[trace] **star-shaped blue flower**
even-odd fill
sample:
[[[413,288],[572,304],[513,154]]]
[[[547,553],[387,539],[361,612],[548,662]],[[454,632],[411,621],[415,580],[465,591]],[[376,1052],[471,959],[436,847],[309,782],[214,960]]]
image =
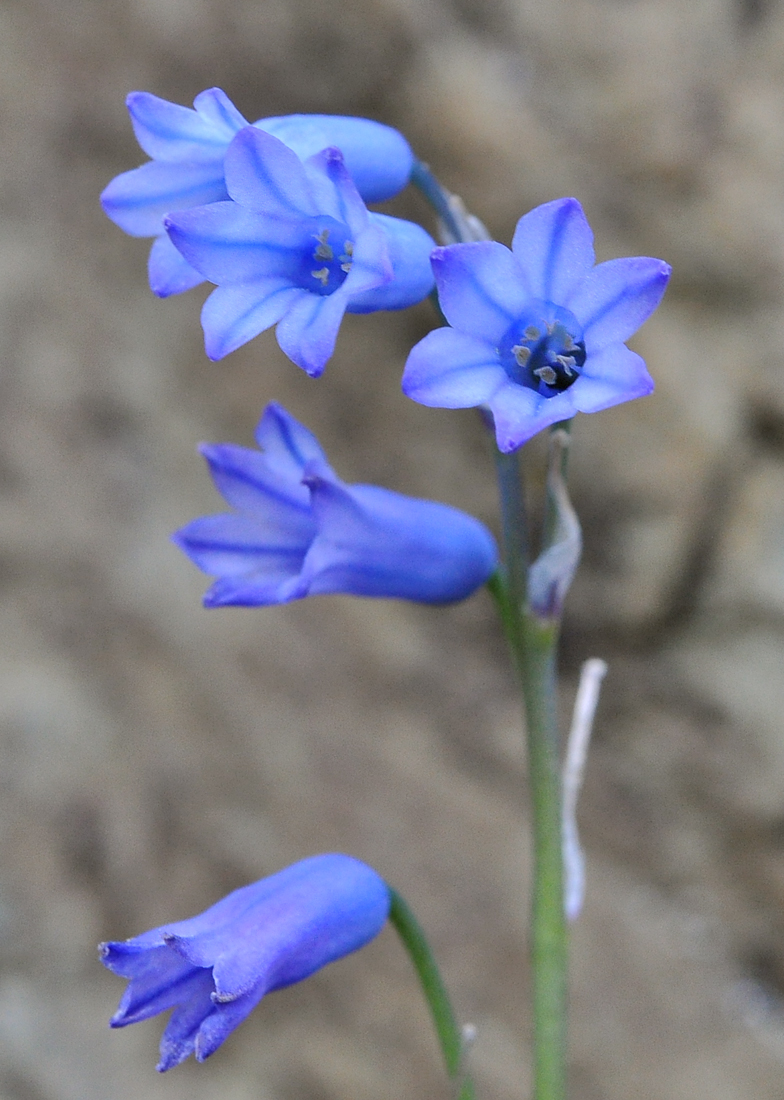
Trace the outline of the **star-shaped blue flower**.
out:
[[[539,206],[519,220],[511,249],[491,240],[437,248],[432,257],[441,308],[450,326],[433,331],[410,351],[403,377],[403,391],[420,404],[444,408],[487,407],[493,415],[499,450],[510,453],[547,425],[571,418],[577,411],[594,412],[651,392],[654,385],[643,360],[623,344],[658,306],[672,269],[665,262],[647,257],[622,258],[594,265],[593,235],[578,200],[569,197]]]
[[[233,892],[196,917],[155,928],[128,941],[103,943],[99,949],[104,966],[130,981],[110,1026],[123,1027],[175,1008],[161,1039],[158,1069],[161,1073],[183,1062],[193,1052],[200,1063],[212,1054],[267,993],[303,980],[322,967],[362,947],[380,932],[390,911],[390,888],[372,868],[344,854],[321,854],[301,861],[271,876]]]
[[[444,504],[411,498],[376,486],[344,484],[332,471],[316,438],[280,406],[273,403],[266,408],[255,434],[262,452],[229,444],[201,445],[217,488],[236,511],[198,518],[174,534],[173,540],[201,569],[219,578],[205,594],[205,606],[281,604],[310,595],[338,593],[439,603],[463,599],[488,580],[497,564],[497,550],[492,534],[476,519]]]
[[[106,214],[131,236],[155,237],[149,260],[150,287],[159,298],[179,293],[203,282],[203,276],[191,267],[166,236],[162,219],[168,213],[227,199],[223,163],[231,139],[249,123],[221,90],[215,87],[198,94],[191,109],[144,92],[131,92],[126,101],[137,141],[152,160],[148,163],[113,179],[100,198]],[[294,115],[259,119],[253,125],[278,137],[304,159],[329,146],[340,148],[359,193],[366,202],[380,202],[395,196],[408,182],[414,155],[400,132],[373,120],[346,116]]]
[[[168,216],[164,221],[171,240],[191,266],[218,286],[205,303],[202,315],[206,351],[211,359],[220,359],[276,323],[278,343],[286,355],[313,376],[319,376],[332,353],[344,313],[403,308],[424,298],[434,283],[429,257],[435,243],[419,225],[384,215],[369,213],[346,168],[340,151],[329,147],[304,162],[280,140],[254,127],[245,127],[231,142],[224,161],[227,192],[233,201],[217,202]]]

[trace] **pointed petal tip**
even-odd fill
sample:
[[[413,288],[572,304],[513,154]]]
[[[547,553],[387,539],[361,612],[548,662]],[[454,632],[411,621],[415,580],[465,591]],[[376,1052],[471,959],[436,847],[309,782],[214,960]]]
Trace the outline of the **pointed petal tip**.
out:
[[[133,114],[134,110],[141,102],[149,100],[151,98],[156,98],[151,93],[137,90],[128,93],[125,100],[125,104],[130,114]]]
[[[344,164],[344,157],[342,151],[338,148],[334,146],[328,146],[321,151],[321,154],[327,163]]]

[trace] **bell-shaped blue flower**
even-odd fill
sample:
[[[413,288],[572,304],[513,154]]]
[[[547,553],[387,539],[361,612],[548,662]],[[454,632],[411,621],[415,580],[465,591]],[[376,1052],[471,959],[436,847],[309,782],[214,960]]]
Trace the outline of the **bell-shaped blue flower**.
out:
[[[160,1042],[159,1072],[167,1071],[194,1054],[201,1063],[215,1051],[267,993],[301,981],[329,963],[362,947],[381,931],[390,910],[390,889],[374,870],[354,858],[340,854],[324,854],[305,859],[265,879],[232,892],[198,916],[153,929],[127,941],[103,943],[99,949],[104,966],[130,981],[110,1025],[120,1028],[175,1008]]]
[[[248,122],[219,88],[213,88],[198,94],[191,109],[143,92],[131,92],[126,101],[137,140],[152,161],[117,177],[105,189],[100,199],[107,215],[131,236],[156,237],[148,260],[151,289],[161,298],[184,291],[202,282],[204,277],[187,263],[165,234],[162,217],[172,212],[227,199],[223,163],[230,141]],[[414,156],[404,137],[395,129],[369,119],[319,115],[294,115],[261,119],[253,125],[278,137],[304,159],[327,147],[341,148],[348,170],[365,202],[383,201],[394,196],[407,184]]]
[[[205,595],[204,606],[281,604],[310,595],[340,593],[360,596],[398,598],[437,604],[463,599],[488,580],[497,565],[497,549],[491,533],[475,518],[441,503],[415,499],[376,486],[346,485],[333,473],[315,437],[277,404],[268,405],[255,432],[261,452],[229,444],[201,446],[218,490],[237,511],[198,518],[174,534],[174,542],[203,570],[219,578]]]
[[[202,314],[206,351],[211,359],[220,359],[276,323],[278,344],[287,356],[314,377],[320,374],[333,351],[343,313],[402,308],[422,299],[434,285],[429,257],[435,243],[419,225],[384,215],[370,214],[356,189],[337,149],[327,148],[304,162],[284,143],[254,127],[246,127],[234,138],[225,156],[225,182],[232,201],[218,202],[169,215],[165,222],[170,238],[188,262],[218,287],[206,301]]]
[[[642,359],[624,343],[659,305],[672,269],[663,261],[645,257],[617,259],[594,266],[593,236],[578,200],[567,198],[537,207],[518,221],[511,251],[498,242],[484,241],[437,248],[432,257],[441,308],[450,326],[433,331],[410,351],[403,378],[404,393],[421,404],[445,408],[487,407],[493,415],[499,450],[510,453],[547,425],[571,418],[577,411],[594,412],[653,391],[653,382]]]

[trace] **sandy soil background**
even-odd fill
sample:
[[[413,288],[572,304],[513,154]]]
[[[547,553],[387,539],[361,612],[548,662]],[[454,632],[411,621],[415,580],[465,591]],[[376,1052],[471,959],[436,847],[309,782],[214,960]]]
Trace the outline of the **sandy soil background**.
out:
[[[676,271],[664,307],[634,341],[659,383],[655,397],[576,422],[572,485],[585,530],[586,558],[571,600],[564,641],[565,714],[581,659],[598,654],[610,662],[581,814],[590,872],[586,911],[574,934],[572,1100],[781,1100],[784,1047],[784,367],[784,10],[766,0],[148,0],[6,0],[0,7],[0,1092],[1,1100],[436,1100],[449,1097],[410,969],[392,934],[298,987],[271,996],[208,1064],[154,1074],[160,1020],[111,1033],[106,1025],[123,985],[96,963],[95,944],[200,911],[224,892],[314,851],[343,849],[369,861],[407,895],[430,932],[462,1016],[479,1028],[473,1064],[482,1100],[527,1096],[525,767],[514,688],[486,594],[447,611],[331,598],[257,612],[201,610],[204,579],[167,540],[170,530],[218,505],[194,446],[199,439],[250,443],[256,416],[274,397],[317,432],[341,475],[455,503],[495,524],[492,473],[475,415],[422,409],[401,397],[398,381],[407,349],[433,325],[428,309],[347,320],[326,377],[314,383],[284,359],[269,333],[217,365],[205,360],[198,321],[202,290],[159,303],[145,286],[146,243],[127,238],[101,215],[97,194],[112,176],[141,162],[123,104],[126,91],[142,88],[182,103],[219,84],[248,117],[299,111],[366,114],[393,123],[504,242],[525,209],[566,193],[580,197],[595,228],[600,258],[643,253],[668,259]],[[393,209],[427,219],[414,195]]]

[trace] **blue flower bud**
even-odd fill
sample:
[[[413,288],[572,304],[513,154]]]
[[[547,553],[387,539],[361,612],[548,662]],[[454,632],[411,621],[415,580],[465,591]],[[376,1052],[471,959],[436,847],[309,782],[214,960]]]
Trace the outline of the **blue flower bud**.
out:
[[[183,1062],[192,1052],[201,1063],[215,1051],[267,993],[301,981],[324,966],[364,946],[378,934],[387,919],[391,900],[388,886],[374,870],[354,858],[339,854],[324,854],[308,858],[257,882],[234,891],[198,916],[153,929],[127,941],[102,943],[100,953],[104,966],[130,981],[110,1026],[122,1027],[175,1008],[161,1039],[158,1070],[163,1072]]]
[[[307,596],[337,593],[441,604],[466,598],[489,578],[497,565],[497,550],[492,535],[477,519],[440,503],[411,498],[379,487],[345,484],[335,475],[316,439],[279,405],[268,405],[256,431],[262,453],[230,444],[201,446],[218,490],[237,511],[199,518],[174,534],[173,540],[203,571],[219,576],[203,600],[208,607],[231,605],[258,606],[284,603]]]

